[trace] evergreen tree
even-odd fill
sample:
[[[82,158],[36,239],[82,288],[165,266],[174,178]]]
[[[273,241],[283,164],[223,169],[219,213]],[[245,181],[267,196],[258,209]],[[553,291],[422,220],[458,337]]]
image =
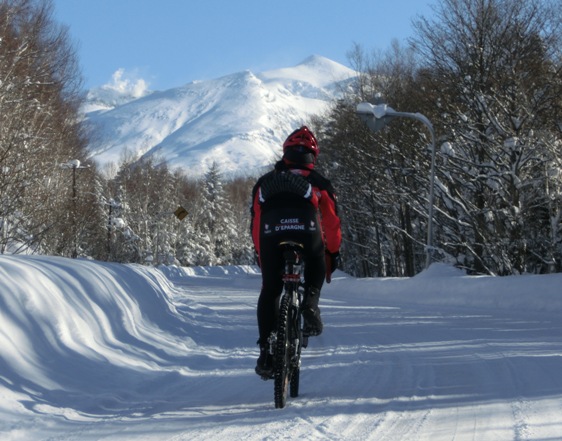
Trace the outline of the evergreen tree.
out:
[[[203,178],[202,195],[202,204],[199,219],[198,230],[198,236],[201,240],[200,244],[205,250],[205,254],[200,256],[204,263],[212,265],[221,264],[232,263],[234,246],[236,239],[236,230],[234,226],[232,210],[231,206],[226,197],[221,174],[218,165],[214,162]]]

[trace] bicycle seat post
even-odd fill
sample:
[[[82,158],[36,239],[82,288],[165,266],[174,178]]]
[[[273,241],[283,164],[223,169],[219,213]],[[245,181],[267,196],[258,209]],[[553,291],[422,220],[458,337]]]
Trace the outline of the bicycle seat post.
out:
[[[280,245],[283,249],[283,254],[285,262],[285,269],[283,277],[283,282],[289,282],[300,283],[301,270],[302,264],[302,258],[301,253],[303,248],[302,244],[295,242],[289,241],[280,243]]]

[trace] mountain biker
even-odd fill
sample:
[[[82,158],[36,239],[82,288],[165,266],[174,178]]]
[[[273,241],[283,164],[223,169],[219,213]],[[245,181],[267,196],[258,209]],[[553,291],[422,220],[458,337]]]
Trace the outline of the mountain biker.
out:
[[[283,158],[275,164],[273,170],[259,178],[253,189],[251,212],[252,218],[251,233],[262,274],[262,286],[257,307],[260,353],[256,367],[256,373],[265,378],[272,376],[272,366],[268,350],[268,338],[275,327],[275,303],[283,288],[282,274],[284,269],[281,250],[278,244],[283,241],[292,240],[304,244],[303,257],[305,261],[303,311],[304,333],[314,336],[322,334],[323,326],[318,305],[321,290],[325,277],[337,268],[341,238],[341,230],[334,191],[330,182],[314,169],[319,152],[317,140],[308,127],[302,126],[289,135],[283,145]]]

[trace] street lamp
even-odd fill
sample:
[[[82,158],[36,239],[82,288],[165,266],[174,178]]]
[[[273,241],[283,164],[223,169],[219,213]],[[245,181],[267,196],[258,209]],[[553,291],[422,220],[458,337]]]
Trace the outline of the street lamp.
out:
[[[76,220],[76,207],[77,203],[76,180],[76,170],[79,169],[89,168],[89,165],[81,165],[80,160],[75,159],[59,165],[61,168],[68,169],[72,169],[72,203],[73,205],[72,220],[74,232],[74,249],[72,253],[72,257],[75,258],[78,256],[78,247],[77,240],[78,240],[76,228],[77,223]]]
[[[71,160],[65,163],[60,164],[60,167],[66,169],[72,169],[73,172],[72,177],[73,178],[72,183],[73,199],[76,199],[76,170],[79,169],[89,168],[89,165],[81,165],[81,164],[80,160],[76,159],[75,160]]]
[[[121,218],[114,216],[114,210],[117,211],[122,208],[122,204],[118,202],[111,198],[106,204],[109,208],[107,228],[107,260],[111,262],[111,245],[112,233],[115,228],[123,228],[125,224]]]
[[[435,154],[436,154],[434,129],[430,121],[423,115],[419,113],[397,112],[386,104],[381,102],[380,97],[377,97],[377,104],[373,104],[366,102],[358,103],[356,111],[359,117],[373,132],[378,132],[388,124],[394,117],[403,117],[418,120],[427,126],[431,134],[432,150],[431,157],[430,180],[430,185],[428,215],[428,223],[426,253],[426,269],[431,263],[434,249],[433,244],[433,229],[434,193],[435,171]]]

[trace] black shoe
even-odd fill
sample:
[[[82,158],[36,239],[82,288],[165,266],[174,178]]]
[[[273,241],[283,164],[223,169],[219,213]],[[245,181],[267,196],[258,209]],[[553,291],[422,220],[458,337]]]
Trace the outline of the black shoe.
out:
[[[260,346],[260,355],[258,359],[256,364],[255,371],[263,380],[268,380],[273,378],[273,372],[272,357],[269,352],[266,346]]]
[[[302,311],[304,320],[303,331],[304,336],[318,336],[322,334],[323,328],[323,324],[321,319],[319,307],[315,309],[307,308]]]

